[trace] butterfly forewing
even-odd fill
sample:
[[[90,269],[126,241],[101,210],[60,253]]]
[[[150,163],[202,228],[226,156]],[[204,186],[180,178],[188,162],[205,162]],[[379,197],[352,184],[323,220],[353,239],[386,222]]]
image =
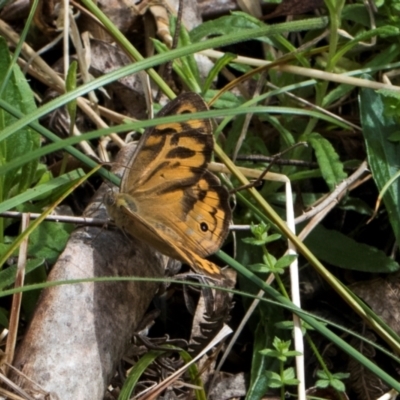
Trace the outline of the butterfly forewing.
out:
[[[145,131],[140,141],[136,152],[129,165],[122,182],[121,189],[125,192],[136,196],[155,196],[166,187],[174,184],[191,185],[199,179],[210,160],[213,148],[213,140],[210,120],[204,119],[158,125]],[[180,96],[170,103],[159,112],[158,117],[203,111],[207,110],[207,106],[199,96],[193,93],[188,93]]]

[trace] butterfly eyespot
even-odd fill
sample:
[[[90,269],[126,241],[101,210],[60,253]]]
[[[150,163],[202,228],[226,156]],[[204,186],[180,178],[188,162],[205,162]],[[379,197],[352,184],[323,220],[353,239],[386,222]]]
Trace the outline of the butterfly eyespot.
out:
[[[200,224],[200,227],[201,231],[206,232],[209,230],[208,225],[207,223],[203,222]]]

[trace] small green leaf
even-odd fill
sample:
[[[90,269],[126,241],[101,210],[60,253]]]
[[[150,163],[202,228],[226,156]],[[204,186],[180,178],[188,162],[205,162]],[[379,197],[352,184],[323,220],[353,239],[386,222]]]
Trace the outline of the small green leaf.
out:
[[[322,379],[329,379],[330,377],[330,375],[326,375],[328,374],[323,370],[317,370],[316,374],[317,376],[318,377]]]
[[[264,349],[259,351],[259,353],[262,355],[270,357],[279,357],[280,353],[278,351],[270,349]]]
[[[279,388],[283,386],[284,384],[281,379],[280,375],[272,371],[266,371],[267,383],[268,387],[273,388]]]
[[[248,266],[249,269],[254,272],[259,273],[270,273],[271,271],[270,267],[265,264],[259,263],[257,264],[253,264]]]
[[[285,385],[297,385],[299,384],[299,380],[295,378],[295,371],[293,367],[290,367],[285,370],[284,369],[283,377],[283,381]]]
[[[343,392],[345,391],[345,386],[343,382],[340,380],[348,378],[351,375],[348,373],[343,373],[339,372],[334,374],[327,373],[327,372],[322,370],[318,370],[316,375],[321,379],[317,380],[316,385],[317,387],[321,388],[325,388],[329,386],[333,387],[334,389],[338,391]]]
[[[344,392],[345,390],[345,385],[342,381],[335,379],[334,378],[331,382],[331,386],[336,390],[340,392]]]
[[[287,368],[284,372],[284,376],[285,380],[287,379],[291,379],[295,378],[295,372],[293,367],[291,367]]]
[[[328,388],[326,387],[330,386],[330,384],[329,380],[317,380],[315,385],[319,388]]]
[[[274,256],[272,254],[268,253],[269,254],[263,255],[263,259],[264,263],[260,263],[254,264],[249,266],[250,269],[256,272],[265,273],[283,274],[285,272],[284,268],[282,268],[276,267],[276,260]]]
[[[282,269],[290,265],[297,259],[297,255],[284,255],[284,256],[277,260],[277,261],[274,267],[276,268],[274,269]]]
[[[279,234],[271,234],[273,235],[269,235],[267,239],[266,244],[279,240],[281,237],[281,235]]]
[[[313,147],[317,161],[321,170],[322,175],[326,182],[330,190],[331,190],[348,176],[344,171],[342,162],[341,162],[337,153],[330,142],[324,138],[319,134],[314,132],[306,136],[305,140]]]
[[[245,243],[250,244],[257,246],[262,246],[268,243],[270,243],[279,239],[280,239],[281,235],[277,234],[268,235],[268,232],[269,226],[267,225],[263,222],[261,222],[261,223],[257,225],[251,224],[250,228],[251,232],[254,236],[254,238],[250,237],[251,238],[244,238],[241,240]]]

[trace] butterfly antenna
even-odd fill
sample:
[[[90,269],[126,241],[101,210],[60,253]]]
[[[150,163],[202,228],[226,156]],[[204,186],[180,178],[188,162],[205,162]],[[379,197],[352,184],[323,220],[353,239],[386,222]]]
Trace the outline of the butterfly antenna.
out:
[[[243,185],[237,188],[230,190],[230,194],[234,194],[234,193],[260,185],[262,181],[266,175],[271,169],[274,164],[286,153],[292,150],[297,147],[302,146],[308,147],[307,146],[309,145],[305,142],[299,142],[295,144],[286,149],[281,152],[274,155],[271,160],[269,164],[261,174],[253,181],[246,185]]]

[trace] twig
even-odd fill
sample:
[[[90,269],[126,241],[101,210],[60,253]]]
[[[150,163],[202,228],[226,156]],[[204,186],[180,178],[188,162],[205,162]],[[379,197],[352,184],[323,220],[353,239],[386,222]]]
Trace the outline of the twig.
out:
[[[103,226],[108,224],[110,220],[104,220],[97,218],[80,217],[61,215],[49,215],[43,220],[49,221],[62,222],[87,225],[94,226]],[[0,213],[0,217],[20,219],[23,215],[23,213],[12,211],[8,211],[6,212]],[[36,219],[38,218],[43,214],[37,213],[31,213],[30,216],[31,219]]]
[[[295,223],[297,224],[307,220],[311,218],[317,214],[325,208],[332,202],[337,203],[340,195],[345,191],[366,172],[368,171],[367,161],[363,161],[360,165],[356,171],[348,178],[344,180],[336,187],[334,191],[325,198],[321,203],[314,207],[309,211],[300,216],[295,219]]]
[[[12,364],[14,356],[16,343],[22,298],[22,292],[18,292],[13,295],[12,302],[9,325],[9,331],[6,343],[6,364],[5,371],[8,372],[7,364]],[[27,235],[22,242],[20,246],[18,260],[17,269],[14,287],[19,288],[23,286],[24,282],[26,261],[27,259],[28,245],[29,235]],[[30,214],[24,213],[22,217],[21,233],[25,231],[29,225],[30,219]]]
[[[95,226],[106,226],[110,224],[110,220],[106,219],[84,217],[80,217],[63,215],[50,215],[43,220],[47,221],[62,222],[80,225]],[[24,214],[19,212],[13,211],[8,211],[6,212],[0,213],[0,218],[6,218],[21,219]],[[250,225],[230,225],[229,229],[232,231],[250,231]],[[38,213],[31,213],[30,218],[34,220],[38,218],[42,215]]]
[[[277,165],[290,166],[295,166],[307,168],[319,168],[319,164],[316,162],[311,162],[302,160],[294,159],[279,159],[273,160],[276,158],[273,156],[266,156],[259,154],[255,154],[251,155],[238,155],[236,158],[237,161],[243,161],[264,162],[269,163],[273,162]],[[356,167],[344,166],[344,170],[352,171],[356,170]]]

